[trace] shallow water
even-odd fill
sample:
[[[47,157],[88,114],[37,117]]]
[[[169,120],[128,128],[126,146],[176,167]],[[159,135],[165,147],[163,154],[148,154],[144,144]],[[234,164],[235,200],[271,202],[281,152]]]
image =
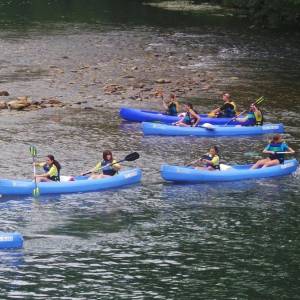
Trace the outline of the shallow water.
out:
[[[139,101],[103,94],[103,85],[122,79],[124,69],[146,66],[143,81],[166,76],[169,72],[176,78],[182,74],[205,73],[212,77],[210,90],[195,89],[199,96],[191,99],[200,111],[206,112],[220,103],[217,97],[222,90],[229,90],[243,108],[253,99],[263,95],[267,98],[263,106],[268,121],[285,123],[286,129],[285,139],[297,152],[295,156],[299,159],[299,107],[298,96],[300,92],[299,41],[297,33],[281,34],[252,32],[226,24],[224,20],[198,26],[194,15],[190,24],[179,27],[169,13],[161,11],[159,16],[168,16],[156,26],[149,21],[158,10],[139,6],[149,17],[143,21],[135,15],[126,20],[107,8],[108,19],[88,22],[89,18],[82,13],[81,18],[66,14],[67,22],[55,15],[47,21],[33,15],[32,23],[26,18],[26,27],[20,29],[19,19],[8,18],[0,33],[0,90],[8,90],[12,96],[29,95],[34,99],[54,96],[73,106],[27,112],[1,111],[0,134],[1,170],[3,178],[31,178],[32,172],[29,145],[34,143],[41,159],[48,153],[53,153],[62,164],[64,174],[76,174],[92,167],[98,160],[102,150],[111,148],[118,159],[133,151],[138,151],[141,156],[136,162],[123,164],[129,167],[137,166],[143,169],[142,183],[123,189],[94,193],[22,198],[4,197],[0,199],[1,218],[0,229],[4,231],[20,231],[24,236],[25,242],[23,250],[0,252],[0,299],[244,299],[297,299],[299,292],[299,173],[283,178],[216,184],[176,185],[164,182],[160,177],[159,168],[162,163],[183,164],[206,152],[210,145],[218,145],[225,163],[248,163],[258,158],[269,137],[216,138],[143,137],[139,125],[122,122],[117,115],[120,105],[156,109],[160,108],[159,100]],[[184,23],[189,17],[178,14],[178,23]],[[80,73],[72,72],[86,65],[92,66]],[[56,1],[50,1],[50,11]],[[78,106],[77,101],[88,101]],[[150,65],[154,68],[147,73]]]

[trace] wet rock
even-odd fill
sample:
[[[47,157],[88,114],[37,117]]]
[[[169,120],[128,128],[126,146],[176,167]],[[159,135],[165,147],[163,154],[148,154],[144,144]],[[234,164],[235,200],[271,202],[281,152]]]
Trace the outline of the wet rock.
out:
[[[149,87],[145,87],[140,90],[143,92],[148,92],[152,90],[153,89]]]
[[[0,96],[9,96],[9,93],[6,91],[0,91]]]
[[[143,83],[135,83],[132,87],[135,89],[142,88],[146,85]]]
[[[79,68],[81,70],[90,68],[91,66],[87,64],[84,65]]]
[[[207,84],[205,85],[200,89],[203,90],[209,90],[211,87],[211,85]]]
[[[0,101],[0,109],[6,109],[7,107],[7,103],[4,101]]]
[[[167,79],[166,79],[161,78],[154,81],[157,83],[162,84],[171,83],[171,80]]]
[[[17,99],[7,102],[7,107],[10,109],[21,110],[31,105],[31,101],[29,100],[27,96],[21,96],[23,97],[18,97]]]
[[[125,88],[122,86],[115,84],[110,84],[103,87],[105,94],[109,95],[114,94],[120,94],[125,91]]]
[[[55,98],[51,98],[47,100],[47,104],[51,104],[51,105],[55,104],[58,105],[62,105],[63,103],[59,100]]]
[[[130,79],[135,78],[135,76],[128,74],[121,77],[124,78]]]

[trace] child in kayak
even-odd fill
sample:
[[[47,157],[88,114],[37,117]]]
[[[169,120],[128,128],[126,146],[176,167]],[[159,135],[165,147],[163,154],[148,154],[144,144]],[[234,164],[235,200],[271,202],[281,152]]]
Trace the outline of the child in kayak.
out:
[[[263,153],[270,154],[268,158],[257,161],[251,168],[252,169],[263,168],[277,165],[285,163],[284,162],[284,158],[285,154],[292,154],[296,152],[286,144],[282,139],[282,138],[279,134],[275,134],[272,139],[267,146],[263,151]]]
[[[215,170],[220,170],[220,159],[218,153],[218,147],[216,146],[214,146],[210,148],[209,153],[208,153],[200,158],[198,161],[202,162],[205,165],[201,167],[194,167],[197,169],[214,171]]]
[[[166,110],[165,114],[172,116],[177,116],[177,115],[179,111],[179,104],[176,98],[176,95],[172,93],[171,92],[170,97],[167,101],[164,101],[163,96],[162,99],[163,105]]]
[[[54,156],[50,154],[51,155],[47,155],[46,160],[47,161],[39,163],[35,163],[34,162],[35,166],[41,167],[44,169],[45,173],[40,175],[35,175],[36,181],[39,182],[56,181],[60,181],[60,172],[61,166],[59,162],[55,160]]]
[[[103,151],[103,160],[97,164],[94,168],[89,171],[88,173],[94,173],[88,178],[91,179],[98,179],[113,176],[118,173],[118,172],[121,168],[120,164],[117,164],[115,160],[113,158],[112,152],[108,150],[104,150],[106,151]],[[99,174],[101,170],[102,174]]]
[[[183,106],[185,113],[184,117],[174,124],[174,125],[179,126],[189,126],[196,127],[201,120],[199,115],[197,113],[193,108],[192,104],[188,103],[186,104],[183,105]]]

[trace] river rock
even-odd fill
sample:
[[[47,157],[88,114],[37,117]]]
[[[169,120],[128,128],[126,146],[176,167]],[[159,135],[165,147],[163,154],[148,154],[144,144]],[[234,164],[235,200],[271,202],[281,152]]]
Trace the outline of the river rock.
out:
[[[120,94],[120,93],[125,91],[124,87],[116,84],[110,84],[103,87],[105,94],[111,95],[112,94]]]
[[[0,109],[6,109],[7,107],[7,103],[4,101],[0,101]]]
[[[6,91],[0,91],[0,96],[9,96],[9,93]]]
[[[10,110],[11,109],[21,110],[31,105],[31,101],[29,100],[27,96],[21,96],[23,97],[18,97],[17,99],[7,102],[7,106]]]
[[[171,80],[167,79],[166,79],[161,78],[154,81],[157,83],[162,84],[171,83]]]

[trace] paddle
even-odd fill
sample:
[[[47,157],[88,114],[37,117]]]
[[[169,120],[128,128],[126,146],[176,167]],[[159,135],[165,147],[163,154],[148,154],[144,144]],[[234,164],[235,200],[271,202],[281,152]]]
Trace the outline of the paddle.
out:
[[[203,155],[202,157],[196,160],[192,161],[184,166],[187,167],[192,165],[198,162],[204,160],[202,159],[207,159],[208,157],[208,155]]]
[[[197,126],[208,130],[214,130],[217,128],[215,126],[209,123],[205,123],[201,125],[199,125]]]
[[[294,154],[291,152],[278,152],[274,151],[276,152],[272,151],[269,151],[264,153],[275,154]]]
[[[30,152],[32,156],[33,164],[33,172],[34,178],[35,188],[34,188],[32,193],[34,197],[38,197],[40,195],[40,191],[36,180],[36,172],[35,161],[37,154],[37,150],[35,146],[31,145],[30,148]]]
[[[105,168],[121,162],[128,161],[133,161],[137,160],[140,156],[138,152],[134,152],[129,154],[123,159],[118,161],[111,164],[109,164],[100,168],[100,170],[104,169]],[[88,174],[92,173],[92,171],[88,171],[88,172],[82,174],[82,176],[88,175]]]
[[[226,123],[225,124],[224,126],[226,126],[232,121],[236,119],[248,111],[249,110],[245,110],[243,111],[239,114],[231,119]],[[256,105],[261,103],[265,100],[263,96],[262,96],[256,100],[253,104]]]

